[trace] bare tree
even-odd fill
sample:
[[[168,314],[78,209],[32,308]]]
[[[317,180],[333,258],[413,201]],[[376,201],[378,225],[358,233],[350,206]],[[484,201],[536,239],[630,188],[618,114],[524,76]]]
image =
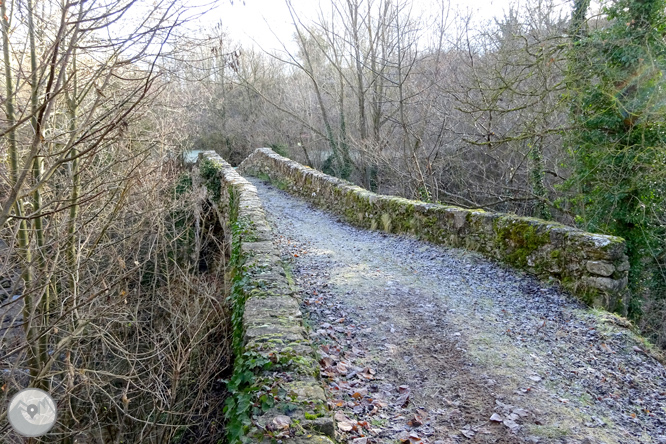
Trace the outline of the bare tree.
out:
[[[1,4],[5,98],[5,113],[0,129],[10,160],[1,198],[0,235],[6,244],[0,275],[6,283],[0,303],[0,359],[3,400],[27,385],[47,388],[57,400],[61,419],[48,441],[73,442],[77,436],[104,442],[168,442],[175,436],[207,429],[203,421],[220,402],[214,400],[214,382],[229,365],[229,350],[219,346],[227,340],[225,303],[219,297],[224,287],[223,277],[198,274],[203,254],[216,248],[204,248],[215,224],[204,221],[205,209],[195,207],[204,197],[193,190],[186,200],[175,198],[176,183],[183,180],[175,160],[184,136],[159,130],[170,127],[161,94],[170,88],[170,78],[162,61],[179,56],[174,41],[180,27],[199,13],[176,1],[152,3],[130,0],[118,2],[90,1],[84,2],[25,0]],[[13,439],[8,426],[0,429],[3,442]]]

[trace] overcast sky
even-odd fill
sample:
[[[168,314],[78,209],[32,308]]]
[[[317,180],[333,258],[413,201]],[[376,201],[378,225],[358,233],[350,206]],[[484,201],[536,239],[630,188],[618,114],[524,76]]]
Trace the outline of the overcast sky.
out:
[[[280,49],[279,40],[290,43],[293,32],[293,26],[284,0],[245,0],[245,4],[240,0],[234,0],[233,5],[227,0],[222,0],[222,4],[215,10],[206,15],[206,20],[213,25],[220,20],[229,32],[232,39],[237,40],[244,46],[250,45],[253,41],[266,50],[275,49]],[[511,2],[516,4],[516,0],[458,0],[457,5],[454,0],[451,4],[471,11],[479,20],[490,19],[495,15],[501,15]],[[316,0],[291,0],[300,17],[315,18],[320,2]],[[416,11],[420,8],[427,9],[429,5],[440,3],[432,0],[413,0]],[[321,0],[322,6],[330,5],[330,0]]]

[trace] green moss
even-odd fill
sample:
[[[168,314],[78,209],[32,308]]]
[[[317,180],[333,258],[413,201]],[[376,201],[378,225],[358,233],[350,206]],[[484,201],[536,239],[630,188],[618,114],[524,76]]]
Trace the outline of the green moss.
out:
[[[552,426],[540,425],[529,425],[528,428],[529,432],[535,435],[540,436],[545,438],[558,439],[563,438],[569,435],[569,430],[563,427],[560,427],[556,425]]]
[[[528,257],[541,247],[549,243],[550,240],[548,232],[539,233],[536,227],[527,220],[504,217],[494,222],[496,235],[496,243],[504,251],[504,260],[513,265],[520,268],[526,268],[528,265]]]
[[[255,178],[256,177],[265,182],[271,183],[271,179],[269,175],[263,172],[258,172],[255,174]]]
[[[271,184],[277,188],[284,191],[288,189],[289,183],[285,180],[273,178],[266,173],[260,171],[253,174],[254,176],[263,181]]]
[[[279,189],[284,191],[288,189],[288,182],[283,180],[275,180],[271,183]]]
[[[324,414],[323,412],[319,412],[311,413],[305,412],[304,415],[305,419],[310,420],[315,420],[325,415]]]
[[[286,279],[290,287],[295,288],[296,285],[295,282],[292,269],[290,264],[287,262],[282,262],[282,264],[284,271]]]
[[[391,232],[392,222],[391,216],[387,213],[383,213],[381,217],[381,221],[383,226],[383,230],[388,233],[390,233]]]
[[[174,187],[174,192],[173,190],[174,197],[180,196],[192,190],[192,176],[188,173],[182,173],[179,177]]]

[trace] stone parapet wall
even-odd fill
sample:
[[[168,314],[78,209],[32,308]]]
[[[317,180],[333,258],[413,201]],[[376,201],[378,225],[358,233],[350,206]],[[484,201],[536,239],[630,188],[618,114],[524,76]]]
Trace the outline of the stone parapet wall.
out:
[[[480,252],[486,256],[525,270],[543,279],[556,281],[588,304],[612,311],[624,312],[629,265],[623,238],[590,233],[560,224],[538,219],[428,203],[373,193],[343,180],[325,174],[278,155],[269,148],[258,148],[238,166],[241,174],[264,176],[288,191],[341,216],[349,222],[360,227],[392,233],[410,233],[430,242]]]
[[[231,396],[226,405],[228,441],[233,444],[240,442],[256,442],[333,443],[334,425],[319,378],[319,366],[302,320],[298,296],[290,283],[272,239],[271,228],[267,222],[255,187],[242,177],[225,161],[212,151],[199,154],[199,173],[208,190],[208,197],[217,209],[227,236],[231,237],[230,273],[234,282],[230,298],[233,312],[235,361],[234,373],[228,385]]]

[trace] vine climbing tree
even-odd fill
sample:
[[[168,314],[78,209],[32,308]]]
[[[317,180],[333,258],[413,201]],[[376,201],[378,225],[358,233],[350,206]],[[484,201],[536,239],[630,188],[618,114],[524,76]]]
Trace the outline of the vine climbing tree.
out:
[[[666,94],[664,79],[666,64],[666,13],[666,3],[662,0],[619,0],[603,9],[608,24],[586,33],[584,17],[589,6],[589,0],[578,0],[571,25],[573,35],[568,76],[573,129],[569,140],[572,159],[572,174],[568,182],[574,190],[577,221],[584,229],[618,235],[626,238],[630,257],[633,295],[632,314],[637,315],[651,305],[664,303],[666,296],[665,226],[666,190]],[[656,321],[648,318],[644,322]]]

